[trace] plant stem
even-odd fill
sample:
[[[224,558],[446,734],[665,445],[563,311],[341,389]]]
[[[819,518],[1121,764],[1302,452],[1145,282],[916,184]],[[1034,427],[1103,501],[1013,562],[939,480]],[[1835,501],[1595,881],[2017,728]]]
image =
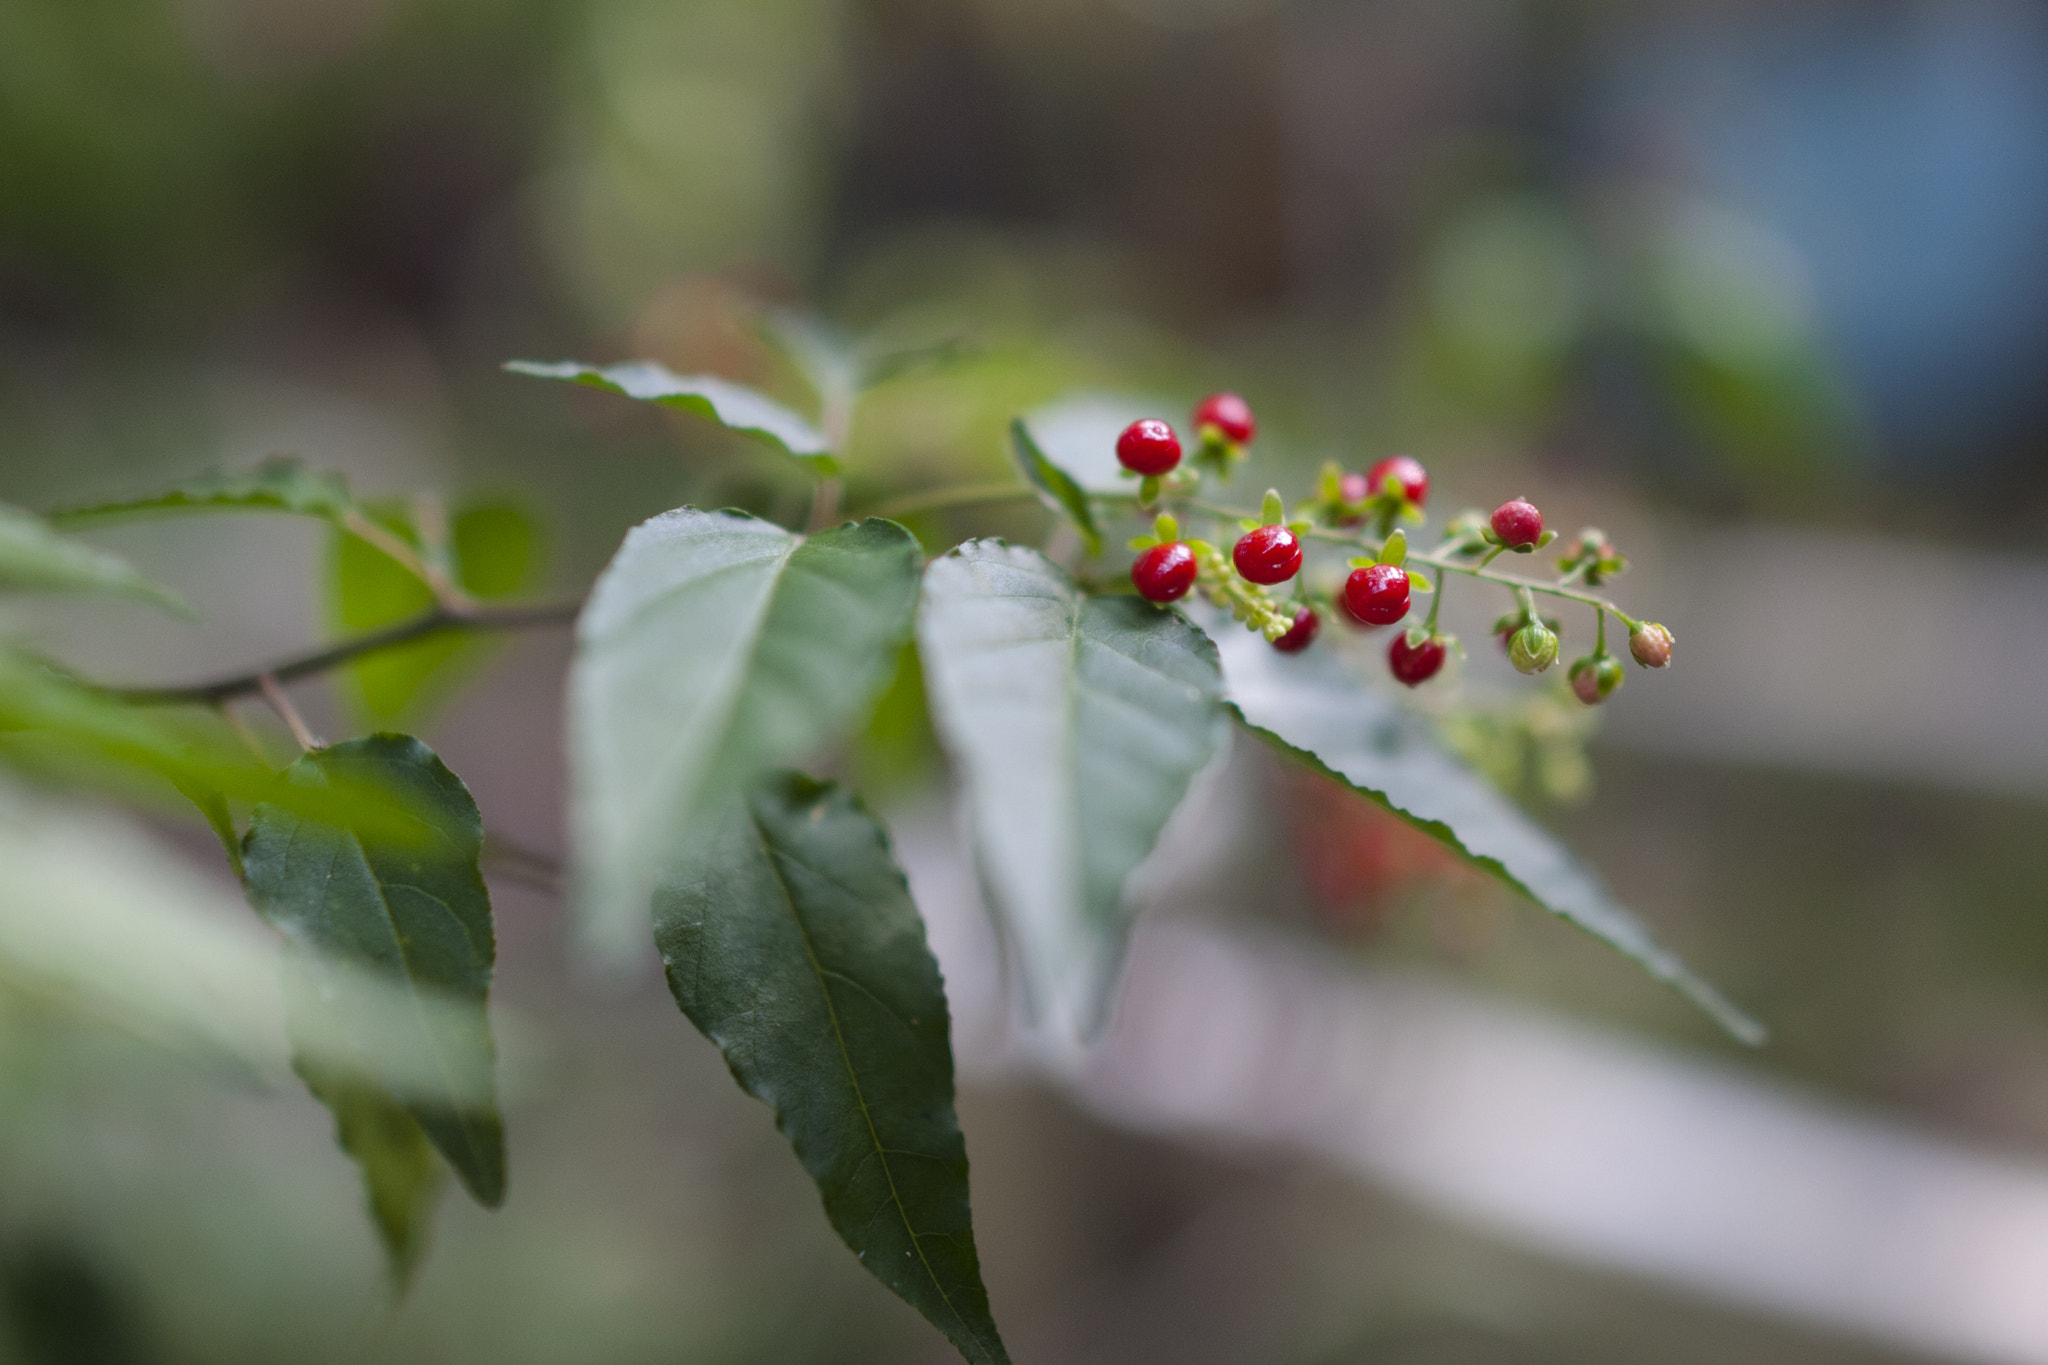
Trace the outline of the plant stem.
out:
[[[284,723],[303,752],[308,752],[324,746],[311,730],[273,673],[265,672],[257,676],[256,683],[265,700]]]
[[[924,494],[909,495],[884,502],[869,511],[868,516],[894,519],[925,512],[992,502],[1036,498],[1036,490],[1027,485],[1013,482],[1003,482],[960,486]]]
[[[1579,602],[1610,611],[1626,623],[1630,618],[1609,599],[1560,584],[1496,571],[1486,566],[1501,549],[1497,547],[1478,564],[1460,562],[1441,551],[1410,551],[1408,561],[1498,584],[1513,590],[1528,590]],[[1359,548],[1377,557],[1385,541],[1376,542],[1366,537],[1313,527],[1306,535],[1310,539]],[[1233,524],[1244,519],[1258,520],[1246,511],[1193,500],[1180,501],[1179,507]],[[1094,502],[1121,505],[1137,505],[1134,495],[1090,492],[1087,496]]]
[[[108,690],[119,699],[141,705],[218,704],[238,697],[265,694],[279,684],[322,673],[364,656],[447,631],[511,630],[565,624],[574,620],[582,605],[579,600],[492,607],[454,607],[441,604],[411,619],[377,631],[259,669],[194,684]]]

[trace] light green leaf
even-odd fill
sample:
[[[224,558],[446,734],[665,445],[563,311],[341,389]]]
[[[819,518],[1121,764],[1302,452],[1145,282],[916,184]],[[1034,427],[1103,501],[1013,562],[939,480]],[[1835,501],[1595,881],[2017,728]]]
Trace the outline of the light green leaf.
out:
[[[941,739],[956,764],[972,817],[982,883],[1016,953],[1027,1001],[1057,1039],[1085,1038],[1099,1025],[1128,932],[1122,889],[1198,772],[1214,756],[1224,728],[1215,646],[1183,617],[1129,596],[1087,597],[1038,552],[985,540],[968,543],[932,562],[926,574],[919,647]]]
[[[1071,476],[1044,455],[1023,419],[1017,418],[1011,424],[1012,449],[1017,462],[1025,477],[1039,493],[1040,500],[1057,515],[1063,516],[1076,528],[1089,555],[1101,554],[1102,538],[1083,490]]]
[[[579,885],[591,946],[606,954],[626,953],[640,938],[656,876],[665,863],[688,852],[685,837],[704,812],[747,788],[768,769],[799,761],[857,726],[893,675],[915,611],[920,552],[902,527],[879,519],[848,525],[805,539],[750,516],[684,508],[636,526],[595,586],[581,619],[570,687],[570,734]]]
[[[344,670],[345,692],[360,717],[371,726],[420,717],[504,642],[480,632],[447,632],[356,659]],[[330,540],[325,576],[328,622],[345,635],[361,634],[413,618],[433,606],[432,592],[420,577],[356,536],[338,531]],[[473,597],[486,600],[518,593],[531,584],[538,557],[539,528],[523,510],[510,504],[482,503],[463,508],[450,521],[451,572],[460,586]],[[408,517],[398,508],[372,508],[368,513],[390,532],[416,548],[420,537]]]
[[[189,616],[190,610],[176,594],[151,582],[121,556],[58,534],[46,521],[24,510],[0,502],[0,590],[14,589],[47,592],[91,592],[140,599]]]
[[[673,996],[695,1025],[719,1046],[742,1088],[773,1106],[778,1126],[819,1188],[831,1224],[868,1270],[944,1332],[975,1365],[1003,1365],[1008,1360],[989,1310],[972,1234],[966,1149],[955,1113],[947,1002],[923,925],[881,828],[850,795],[795,773],[772,774],[730,810],[716,839],[699,857],[668,873],[654,898],[656,936]]]
[[[419,1015],[413,1026],[413,1050],[448,1078],[444,1094],[411,1096],[405,1105],[478,1202],[493,1207],[504,1198],[505,1170],[502,1121],[490,1094],[495,1055],[485,1008],[495,952],[489,897],[477,865],[482,839],[480,816],[465,787],[426,746],[408,736],[377,735],[309,753],[284,774],[288,785],[322,787],[332,782],[370,779],[408,792],[421,816],[421,836],[398,844],[355,829],[306,819],[273,804],[257,807],[245,845],[246,884],[252,905],[284,934],[317,978],[320,962],[338,960],[385,976],[408,990],[469,1003],[467,1015]],[[333,1030],[346,1034],[359,1025],[316,991],[296,998],[291,1031]],[[362,1029],[388,1027],[392,1021],[364,1020]]]
[[[1700,1007],[1732,1035],[1748,1044],[1762,1042],[1765,1030],[1664,946],[1550,835],[1525,816],[1493,786],[1440,746],[1426,722],[1355,678],[1330,649],[1283,656],[1241,631],[1225,631],[1221,652],[1231,700],[1247,727],[1276,750],[1336,777],[1447,847],[1456,855],[1628,956]]]
[[[339,474],[309,472],[297,459],[277,457],[246,471],[206,473],[152,495],[66,509],[51,514],[51,520],[60,524],[78,521],[194,512],[248,510],[271,511],[312,517],[340,523],[356,509],[345,482]]]
[[[334,1114],[337,1144],[356,1162],[363,1175],[367,1205],[385,1252],[394,1287],[401,1294],[408,1288],[425,1249],[432,1213],[442,1187],[444,1168],[418,1122],[405,1107],[374,1086],[342,1072],[331,1072],[302,1059],[297,1068],[309,1091]]]
[[[130,704],[107,692],[77,683],[35,659],[0,648],[0,763],[64,784],[92,786],[126,797],[144,797],[167,782],[199,805],[219,827],[210,804],[222,798],[283,803],[308,818],[353,823],[392,839],[406,839],[419,825],[407,792],[369,779],[278,791],[275,771],[249,751],[218,718]]]
[[[822,432],[807,420],[751,388],[711,375],[678,376],[654,361],[635,361],[600,368],[571,362],[550,363],[511,361],[504,368],[514,373],[569,381],[688,411],[738,433],[764,442],[813,465],[821,474],[835,474],[840,467]]]

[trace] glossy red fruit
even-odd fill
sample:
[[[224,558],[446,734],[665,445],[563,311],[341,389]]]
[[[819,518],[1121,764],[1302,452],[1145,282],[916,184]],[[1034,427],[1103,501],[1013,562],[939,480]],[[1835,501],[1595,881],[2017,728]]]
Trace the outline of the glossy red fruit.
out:
[[[1247,532],[1234,544],[1232,556],[1234,565],[1241,576],[1254,584],[1271,585],[1286,581],[1298,572],[1303,560],[1303,550],[1297,537],[1283,525],[1264,525]]]
[[[1353,571],[1344,585],[1343,598],[1347,609],[1357,620],[1370,625],[1388,625],[1396,623],[1406,615],[1410,602],[1410,583],[1408,574],[1398,566],[1374,564]]]
[[[1256,422],[1251,409],[1243,398],[1233,392],[1219,392],[1208,396],[1194,410],[1193,419],[1198,431],[1204,425],[1215,426],[1226,439],[1238,445],[1247,445],[1253,441],[1256,431]]]
[[[1167,474],[1178,465],[1182,456],[1181,443],[1171,426],[1161,419],[1147,418],[1133,422],[1119,436],[1116,449],[1118,459],[1124,467],[1144,476],[1155,476]]]
[[[1287,653],[1299,652],[1307,648],[1315,639],[1320,627],[1320,616],[1311,608],[1303,607],[1296,614],[1288,632],[1272,642],[1275,649]]]
[[[1175,541],[1155,546],[1143,552],[1134,563],[1131,572],[1132,581],[1141,596],[1154,603],[1169,603],[1185,595],[1197,577],[1197,561],[1193,549],[1184,542]]]
[[[1517,499],[1503,504],[1493,512],[1490,525],[1502,543],[1512,548],[1536,544],[1543,530],[1543,519],[1539,510],[1525,500]]]
[[[1426,471],[1419,462],[1406,455],[1397,455],[1380,460],[1367,471],[1365,479],[1369,492],[1376,493],[1382,489],[1388,476],[1393,476],[1400,486],[1407,501],[1418,507],[1425,505],[1431,483]]]
[[[1432,637],[1415,647],[1409,644],[1408,635],[1405,630],[1392,641],[1388,654],[1390,670],[1397,680],[1410,687],[1417,686],[1439,673],[1446,657],[1446,646],[1440,638]]]

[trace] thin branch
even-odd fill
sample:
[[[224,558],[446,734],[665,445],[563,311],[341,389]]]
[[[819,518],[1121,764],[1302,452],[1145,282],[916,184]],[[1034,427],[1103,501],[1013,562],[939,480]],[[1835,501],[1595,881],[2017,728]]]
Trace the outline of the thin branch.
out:
[[[908,495],[882,503],[869,511],[868,516],[893,519],[925,512],[943,510],[960,506],[1036,498],[1036,489],[1013,481],[960,486],[924,494]]]
[[[265,700],[284,723],[303,751],[308,752],[323,747],[321,740],[315,735],[290,699],[274,674],[266,672],[258,675],[257,686]]]
[[[266,676],[280,683],[326,672],[361,657],[448,631],[514,630],[568,624],[582,608],[578,600],[505,606],[456,608],[440,605],[408,621],[259,669],[192,684],[110,690],[111,694],[130,703],[149,705],[218,704],[239,697],[263,693]]]

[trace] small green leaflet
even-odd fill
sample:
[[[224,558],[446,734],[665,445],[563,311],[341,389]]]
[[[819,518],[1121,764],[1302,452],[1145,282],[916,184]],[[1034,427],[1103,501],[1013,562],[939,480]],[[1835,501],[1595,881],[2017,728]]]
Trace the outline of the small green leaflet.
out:
[[[764,442],[812,465],[822,475],[836,474],[840,466],[821,431],[810,422],[752,388],[712,375],[678,376],[654,361],[634,361],[600,368],[572,362],[545,363],[514,360],[503,367],[513,373],[568,381],[687,411],[740,434]]]
[[[934,560],[926,572],[919,646],[939,734],[958,771],[971,814],[982,883],[1015,951],[1028,1004],[1062,1042],[1087,1037],[1099,1027],[1128,933],[1123,886],[1226,733],[1215,648],[1185,617],[1130,596],[1087,597],[1038,552],[979,539]]]
[[[1100,555],[1102,547],[1102,538],[1084,492],[1076,481],[1043,453],[1023,418],[1013,419],[1010,431],[1014,456],[1025,477],[1039,493],[1040,499],[1053,512],[1066,518],[1080,535],[1088,554]]]
[[[640,943],[651,893],[662,866],[687,852],[685,835],[704,811],[728,800],[770,769],[798,761],[857,727],[896,671],[899,648],[911,633],[921,553],[907,530],[882,520],[851,523],[806,539],[744,514],[682,509],[661,515],[632,530],[596,584],[579,622],[569,701],[573,804],[580,895],[592,948],[616,956]]]
[[[309,472],[296,458],[276,457],[245,471],[205,473],[153,495],[77,507],[50,514],[59,524],[77,521],[205,511],[260,510],[307,516],[340,523],[356,510],[345,481],[338,474]]]
[[[362,1171],[368,1208],[385,1251],[394,1286],[402,1294],[409,1286],[424,1251],[432,1212],[439,1195],[445,1170],[417,1120],[407,1109],[375,1086],[301,1058],[294,1064],[309,1091],[335,1115],[336,1141]]]
[[[408,1096],[404,1106],[479,1203],[494,1207],[505,1195],[503,1124],[491,1095],[496,1056],[485,1009],[495,952],[489,897],[477,864],[482,842],[481,818],[465,787],[426,746],[411,737],[383,734],[308,753],[281,780],[302,787],[369,778],[409,793],[422,825],[418,837],[396,844],[347,827],[310,821],[269,803],[256,808],[244,849],[246,884],[252,906],[287,937],[302,970],[317,979],[325,960],[377,971],[421,998],[467,1002],[467,1012],[422,1009],[399,1019],[335,1017],[342,1006],[316,989],[294,993],[290,1026],[294,1033],[329,1031],[380,1039],[395,1031],[410,1033],[413,1054],[431,1059],[446,1083],[441,1093]],[[319,1068],[318,1081],[331,1093],[374,1072],[349,1073],[329,1065]],[[374,1197],[385,1172],[369,1171]]]
[[[1358,681],[1329,648],[1292,656],[1279,654],[1250,633],[1222,623],[1222,657],[1231,700],[1247,727],[1277,751],[1327,772],[1437,840],[1463,859],[1618,950],[1695,1003],[1733,1036],[1752,1045],[1762,1043],[1766,1031],[1662,944],[1556,841],[1515,808],[1497,789],[1440,746],[1424,721]]]
[[[0,590],[24,590],[46,592],[91,592],[142,600],[189,616],[189,609],[176,594],[151,582],[122,557],[57,533],[46,521],[22,509],[0,502]]]
[[[720,1048],[741,1087],[773,1107],[778,1126],[820,1189],[829,1220],[867,1269],[946,1334],[974,1365],[1005,1365],[1008,1359],[991,1316],[973,1241],[965,1143],[955,1114],[947,998],[920,919],[882,829],[849,794],[796,773],[773,774],[730,808],[712,845],[666,875],[654,898],[655,932],[671,991],[692,1022]]]
[[[419,717],[473,666],[490,655],[502,642],[473,633],[448,632],[357,659],[345,670],[346,695],[361,718],[373,726]],[[337,531],[330,538],[325,573],[327,619],[344,635],[360,635],[416,617],[434,606],[433,592],[419,576],[355,535]],[[508,597],[531,585],[538,559],[539,528],[526,512],[513,504],[485,502],[463,507],[449,519],[449,574],[464,591],[480,601]],[[394,535],[417,548],[420,536],[402,508],[378,508],[366,512]]]

